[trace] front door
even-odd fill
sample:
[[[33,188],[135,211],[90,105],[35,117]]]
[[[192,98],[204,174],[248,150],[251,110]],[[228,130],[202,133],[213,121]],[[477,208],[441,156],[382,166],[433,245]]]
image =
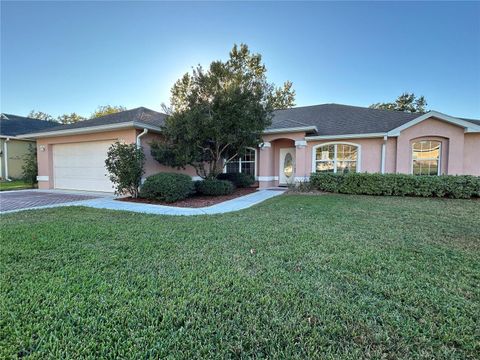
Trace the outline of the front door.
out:
[[[279,185],[286,185],[294,183],[295,175],[295,148],[281,148],[280,151],[279,181]]]

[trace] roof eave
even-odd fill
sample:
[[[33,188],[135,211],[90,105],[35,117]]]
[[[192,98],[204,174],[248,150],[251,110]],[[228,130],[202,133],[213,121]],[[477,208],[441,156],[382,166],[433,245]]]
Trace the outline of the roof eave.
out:
[[[306,142],[307,141],[323,140],[334,139],[345,139],[366,138],[382,138],[387,134],[383,132],[384,133],[376,133],[354,134],[346,134],[330,135],[308,136],[305,137]]]
[[[66,129],[61,129],[54,131],[49,131],[19,135],[18,138],[39,138],[52,137],[73,135],[93,133],[118,130],[123,129],[130,128],[147,129],[154,132],[161,132],[161,128],[159,127],[147,124],[140,122],[134,121],[132,122],[128,122],[95,126],[86,127],[82,128]]]
[[[263,132],[263,134],[274,134],[283,133],[300,132],[317,131],[317,127],[315,126],[306,126],[304,127],[298,127],[284,128],[272,129],[268,129]]]

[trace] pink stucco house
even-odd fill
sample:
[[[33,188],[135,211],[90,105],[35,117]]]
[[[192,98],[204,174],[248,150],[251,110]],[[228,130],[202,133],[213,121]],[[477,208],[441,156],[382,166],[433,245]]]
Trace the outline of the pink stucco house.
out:
[[[255,176],[261,188],[281,185],[308,180],[311,173],[318,171],[421,174],[437,175],[442,174],[466,174],[480,176],[480,120],[464,119],[432,111],[425,114],[417,114],[382,110],[335,104],[324,104],[275,111],[271,127],[265,130],[262,144],[250,149],[245,156],[226,166],[225,172],[246,172]],[[108,147],[115,141],[135,143],[143,147],[146,155],[145,176],[164,171],[179,171],[161,165],[150,155],[149,143],[154,139],[161,137],[161,127],[167,115],[144,108],[139,108],[59,127],[21,136],[37,140],[39,173],[38,180],[40,189],[66,189],[112,191],[112,186],[105,174],[104,162]],[[194,169],[188,168],[180,171],[195,177]]]

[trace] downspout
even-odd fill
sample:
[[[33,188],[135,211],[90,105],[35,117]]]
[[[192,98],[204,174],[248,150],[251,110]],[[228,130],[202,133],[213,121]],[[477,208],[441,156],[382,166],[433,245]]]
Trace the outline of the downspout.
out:
[[[137,149],[140,149],[141,147],[141,138],[148,133],[148,129],[144,128],[142,132],[141,133],[137,135],[136,140],[136,145]],[[142,177],[141,182],[142,185],[146,179]]]
[[[9,178],[8,169],[8,147],[7,142],[11,139],[7,137],[4,142],[4,154],[5,172],[5,180],[9,181],[13,181]]]
[[[140,148],[141,146],[141,137],[142,137],[148,133],[148,129],[144,128],[142,132],[138,135],[137,134],[136,140],[136,144],[137,148]]]
[[[384,135],[383,140],[381,154],[381,173],[383,174],[385,173],[386,155],[386,151],[387,135]]]

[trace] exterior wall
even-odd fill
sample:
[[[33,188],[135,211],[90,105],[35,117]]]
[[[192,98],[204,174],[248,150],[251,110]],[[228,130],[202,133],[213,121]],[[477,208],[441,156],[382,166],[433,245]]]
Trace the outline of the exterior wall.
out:
[[[141,145],[144,151],[145,157],[145,172],[144,176],[145,178],[151,175],[161,172],[174,172],[186,174],[195,177],[197,176],[196,172],[194,168],[190,166],[186,167],[186,169],[177,169],[162,165],[156,160],[155,160],[151,154],[151,150],[150,143],[154,141],[161,140],[162,138],[160,134],[152,133],[148,133],[141,138]],[[142,132],[137,130],[137,134]]]
[[[77,135],[60,136],[56,137],[41,138],[37,140],[37,150],[38,170],[39,180],[38,185],[39,189],[51,189],[54,187],[53,166],[53,145],[58,144],[85,142],[107,140],[117,141],[128,143],[135,143],[136,139],[136,129],[130,129],[105,132]]]
[[[336,143],[346,143],[359,146],[360,148],[360,172],[376,173],[381,172],[381,158],[383,138],[355,139],[343,139],[339,138],[337,139],[333,139],[318,141],[309,141],[307,147],[307,170],[309,176],[313,169],[313,160],[314,156],[313,152],[313,148],[318,145]]]
[[[304,146],[296,146],[296,142],[305,142],[305,132],[301,132],[297,133],[269,134],[263,136],[264,144],[256,154],[260,157],[257,161],[258,167],[258,180],[260,189],[279,185],[279,172],[280,164],[279,153],[281,148],[296,148],[295,167],[303,169],[305,166],[305,156],[302,154],[306,151]]]
[[[464,155],[463,164],[464,168],[463,173],[471,175],[480,176],[480,133],[465,133],[464,148]]]
[[[464,128],[433,118],[431,118],[410,127],[402,131],[398,137],[397,141],[396,172],[400,173],[411,174],[412,154],[411,146],[414,141],[427,139],[438,140],[442,142],[441,170],[443,174],[455,175],[456,174],[464,174],[464,143],[465,137]]]
[[[2,179],[6,177],[6,170],[5,161],[9,162],[8,163],[8,177],[11,179],[17,179],[22,177],[22,169],[24,162],[24,158],[28,153],[29,149],[29,145],[35,146],[35,142],[33,141],[17,140],[12,138],[6,142],[5,139],[1,139],[0,144],[0,148],[2,152],[1,158],[0,169],[0,176]],[[8,158],[5,158],[4,147],[5,142],[7,144],[8,150]]]

